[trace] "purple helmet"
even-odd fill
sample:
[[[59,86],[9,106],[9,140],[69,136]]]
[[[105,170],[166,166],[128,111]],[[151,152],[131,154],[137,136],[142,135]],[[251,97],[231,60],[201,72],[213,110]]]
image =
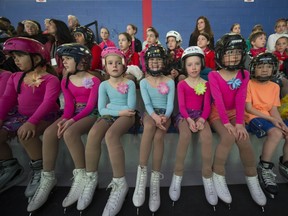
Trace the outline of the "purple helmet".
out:
[[[6,41],[5,42],[3,46],[3,50],[5,53],[9,53],[14,51],[18,51],[31,54],[37,54],[41,56],[44,61],[49,62],[50,60],[50,56],[47,50],[45,49],[43,44],[33,39],[24,37],[14,37],[12,38],[11,38]]]

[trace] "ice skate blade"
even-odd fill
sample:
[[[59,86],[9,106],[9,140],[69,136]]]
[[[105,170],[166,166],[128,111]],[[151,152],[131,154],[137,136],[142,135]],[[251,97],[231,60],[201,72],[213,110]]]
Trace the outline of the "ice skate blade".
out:
[[[228,206],[228,210],[231,210],[231,206],[230,203],[226,203]]]
[[[264,214],[265,211],[264,206],[261,206],[262,211]]]
[[[220,199],[223,203],[227,205],[229,211],[230,209],[231,211],[231,203],[228,203]]]
[[[270,193],[264,190],[264,194],[268,197],[272,199],[276,198],[275,197],[275,194]]]

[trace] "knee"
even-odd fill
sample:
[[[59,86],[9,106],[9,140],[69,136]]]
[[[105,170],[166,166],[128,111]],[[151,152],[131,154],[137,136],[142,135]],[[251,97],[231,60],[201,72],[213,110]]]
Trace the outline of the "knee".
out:
[[[227,133],[227,134],[224,135],[226,136],[221,136],[220,140],[221,138],[221,143],[222,143],[228,146],[232,146],[236,141],[236,140],[234,136]]]
[[[57,136],[57,129],[53,127],[49,127],[44,131],[43,136],[44,137],[53,137]]]
[[[29,144],[30,142],[31,144],[31,139],[25,140],[27,139],[21,139],[18,135],[18,140],[20,144],[24,146],[28,146]]]
[[[185,140],[190,141],[192,137],[191,131],[190,130],[188,131],[183,132],[178,136],[181,136],[181,140]]]
[[[146,123],[144,126],[144,131],[148,133],[153,133],[156,129],[156,128],[155,124],[151,123]]]
[[[95,127],[92,127],[88,133],[88,138],[95,139],[98,133],[98,132]]]
[[[164,143],[164,135],[161,133],[156,133],[154,136],[154,143]]]
[[[281,130],[275,127],[268,131],[268,137],[276,140],[280,140],[283,136],[283,134]]]
[[[113,130],[108,130],[105,134],[105,142],[107,146],[113,145],[116,141],[117,143],[118,137],[115,132],[115,130],[113,133]],[[120,136],[119,139],[120,141]]]
[[[75,137],[76,133],[75,131],[71,130],[69,128],[66,130],[65,131],[63,134],[63,137],[65,141],[71,139],[75,139],[72,137]]]

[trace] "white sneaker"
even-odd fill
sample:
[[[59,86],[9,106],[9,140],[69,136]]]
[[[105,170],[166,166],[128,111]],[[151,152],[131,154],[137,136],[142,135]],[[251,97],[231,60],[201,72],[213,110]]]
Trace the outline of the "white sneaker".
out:
[[[129,189],[126,181],[125,177],[120,177],[122,178],[113,178],[112,182],[109,184],[107,188],[112,188],[110,195],[103,212],[102,216],[115,216],[121,209]]]
[[[219,175],[213,172],[213,181],[215,189],[219,198],[225,202],[225,203],[230,204],[232,202],[232,198],[228,188],[227,185],[226,181],[225,176]]]
[[[257,204],[261,206],[265,206],[267,201],[266,197],[261,188],[258,180],[258,176],[256,176],[250,177],[246,176],[246,182],[251,195],[253,199]]]
[[[174,174],[173,175],[170,187],[169,188],[169,195],[172,201],[178,201],[179,198],[181,193],[181,188],[182,176],[178,176]]]
[[[145,196],[147,180],[147,166],[145,166],[141,167],[140,164],[137,169],[137,176],[135,189],[134,191],[132,200],[135,207],[139,207],[142,206],[145,200]]]
[[[208,178],[204,178],[202,175],[203,186],[204,184],[205,195],[207,200],[209,204],[213,206],[217,205],[218,201],[217,193],[215,189],[212,177]]]
[[[164,175],[159,172],[155,171],[152,171],[151,175],[150,184],[150,189],[149,204],[149,208],[151,212],[155,212],[159,209],[160,205],[160,180],[163,179]]]
[[[50,193],[54,187],[57,183],[57,181],[55,177],[54,171],[48,172],[41,171],[41,177],[40,184],[31,200],[28,205],[27,210],[28,212],[32,212],[38,209],[46,202],[48,198]]]
[[[98,173],[96,172],[87,172],[86,175],[86,181],[84,189],[81,194],[78,200],[77,205],[77,210],[81,211],[87,208],[90,204],[93,198],[96,187],[98,183]]]
[[[73,172],[73,181],[72,185],[68,194],[65,198],[62,203],[62,206],[65,208],[71,205],[77,201],[80,195],[83,190],[85,185],[85,181],[86,175],[85,169],[74,169]]]

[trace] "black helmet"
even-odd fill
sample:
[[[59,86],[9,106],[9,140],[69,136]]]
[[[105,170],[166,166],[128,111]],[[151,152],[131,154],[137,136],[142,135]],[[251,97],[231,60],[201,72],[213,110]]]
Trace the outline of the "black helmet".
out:
[[[246,44],[245,40],[241,35],[233,33],[229,33],[224,35],[216,42],[215,51],[215,61],[220,68],[224,68],[228,70],[233,70],[241,68],[244,68],[244,64],[246,51]],[[235,50],[233,49],[238,49],[242,50],[242,54],[240,63],[236,65],[231,66],[227,66],[222,63],[223,57],[226,51],[229,50]]]
[[[150,70],[149,66],[148,61],[150,58],[161,58],[163,59],[164,67],[166,64],[165,65],[166,56],[166,52],[164,48],[160,45],[150,45],[145,53],[145,62],[147,70],[147,74],[148,73],[153,76],[158,76],[164,73],[163,69],[158,71],[154,71]]]
[[[93,31],[91,29],[84,26],[78,26],[73,32],[73,36],[76,33],[82,33],[87,44],[88,43],[93,43],[95,41],[95,37]]]
[[[58,47],[56,53],[57,51],[58,56],[68,56],[73,57],[77,65],[80,63],[81,59],[84,59],[86,64],[90,64],[92,56],[90,51],[86,46],[76,43],[65,43],[67,44],[63,44]]]
[[[258,80],[264,82],[270,80],[276,73],[278,69],[278,60],[276,56],[274,54],[270,53],[260,53],[252,59],[249,66],[250,72],[250,77]],[[256,77],[255,74],[255,70],[257,65],[261,65],[262,64],[271,64],[273,67],[271,76],[261,77]]]
[[[0,65],[4,63],[6,59],[6,57],[3,51],[1,49],[0,52]]]

